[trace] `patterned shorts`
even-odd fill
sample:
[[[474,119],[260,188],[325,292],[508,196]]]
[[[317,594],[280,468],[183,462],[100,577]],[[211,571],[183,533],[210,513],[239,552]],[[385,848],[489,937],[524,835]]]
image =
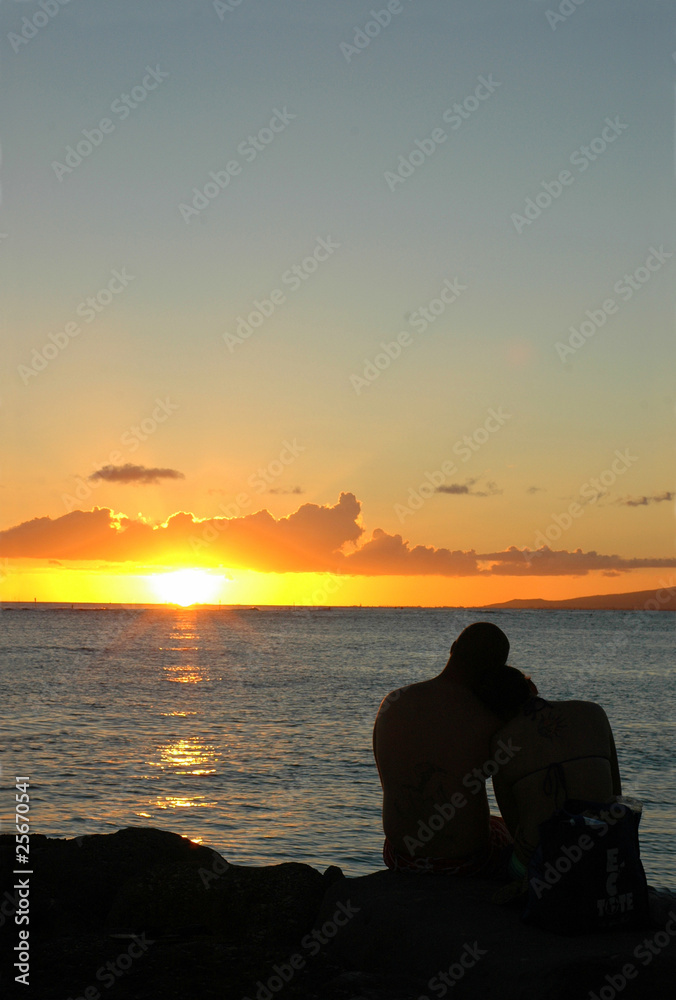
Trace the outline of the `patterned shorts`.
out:
[[[396,852],[389,840],[385,840],[383,851],[383,859],[387,868],[394,870],[424,873],[435,873],[463,877],[507,878],[507,867],[512,851],[513,841],[501,816],[490,815],[489,841],[486,847],[479,852],[461,858],[449,859],[429,857],[416,858]]]

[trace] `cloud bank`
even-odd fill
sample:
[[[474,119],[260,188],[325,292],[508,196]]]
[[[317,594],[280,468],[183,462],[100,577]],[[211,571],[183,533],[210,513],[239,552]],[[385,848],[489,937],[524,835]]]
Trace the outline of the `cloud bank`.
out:
[[[616,573],[645,568],[676,567],[675,558],[630,558],[582,551],[552,550],[546,546],[536,551],[523,551],[513,546],[501,551],[482,553],[411,544],[399,534],[392,535],[377,527],[368,539],[359,521],[362,506],[352,493],[342,493],[334,506],[305,503],[289,516],[276,519],[266,510],[235,518],[219,517],[200,519],[188,512],[176,512],[165,523],[156,525],[102,508],[73,511],[57,518],[35,518],[0,532],[0,555],[9,558],[29,558],[212,566],[217,565],[267,572],[327,572],[369,576],[388,575],[436,575],[449,577],[530,576],[583,576],[593,571]]]

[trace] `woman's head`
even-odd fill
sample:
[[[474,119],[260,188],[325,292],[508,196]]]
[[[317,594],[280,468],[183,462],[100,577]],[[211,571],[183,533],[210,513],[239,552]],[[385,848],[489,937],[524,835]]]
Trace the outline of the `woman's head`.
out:
[[[523,704],[531,697],[537,694],[537,689],[531,680],[519,670],[506,664],[488,667],[473,686],[473,691],[486,707],[502,718],[506,720],[516,715]]]

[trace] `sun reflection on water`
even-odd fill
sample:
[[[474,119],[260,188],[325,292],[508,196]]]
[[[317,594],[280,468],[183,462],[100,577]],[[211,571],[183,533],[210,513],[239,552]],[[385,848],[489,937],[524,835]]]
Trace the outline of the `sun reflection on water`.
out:
[[[205,679],[199,667],[195,665],[185,664],[172,664],[163,668],[166,673],[172,675],[167,677],[166,680],[172,683],[193,684],[198,683]]]
[[[197,622],[195,613],[187,612],[175,622],[173,630],[170,634],[170,640],[175,644],[158,647],[161,653],[168,654],[174,662],[164,663],[162,667],[167,683],[196,684],[210,679],[207,668],[195,661],[199,656],[199,652],[204,648],[201,644],[201,635],[197,628]],[[180,652],[185,652],[190,655],[185,658],[171,655]]]
[[[216,762],[217,755],[213,746],[201,743],[197,737],[185,739],[179,739],[158,748],[159,760],[149,760],[150,765],[178,775],[188,775],[203,776],[217,773],[217,768],[213,766]]]
[[[185,808],[204,808],[209,807],[211,808],[216,806],[216,802],[212,800],[207,800],[202,797],[194,798],[183,796],[164,796],[157,799],[154,804],[156,809],[167,810]]]

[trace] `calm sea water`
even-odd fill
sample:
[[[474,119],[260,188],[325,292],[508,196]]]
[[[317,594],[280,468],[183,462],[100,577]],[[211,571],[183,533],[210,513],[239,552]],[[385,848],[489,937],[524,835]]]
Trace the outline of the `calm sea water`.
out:
[[[470,621],[490,619],[504,629],[512,644],[511,663],[531,673],[545,698],[584,698],[602,703],[614,729],[625,793],[644,802],[640,846],[651,884],[676,889],[674,748],[676,744],[675,616],[667,612],[474,611],[470,609],[155,609],[109,607],[101,610],[41,605],[1,613],[0,692],[4,709],[0,747],[2,831],[13,831],[11,787],[15,775],[30,775],[32,830],[57,837],[109,832],[128,825],[153,825],[212,845],[233,863],[255,864],[294,860],[322,867],[337,863],[351,876],[381,868],[380,787],[371,752],[372,723],[382,697],[393,688],[440,672],[452,640]]]

